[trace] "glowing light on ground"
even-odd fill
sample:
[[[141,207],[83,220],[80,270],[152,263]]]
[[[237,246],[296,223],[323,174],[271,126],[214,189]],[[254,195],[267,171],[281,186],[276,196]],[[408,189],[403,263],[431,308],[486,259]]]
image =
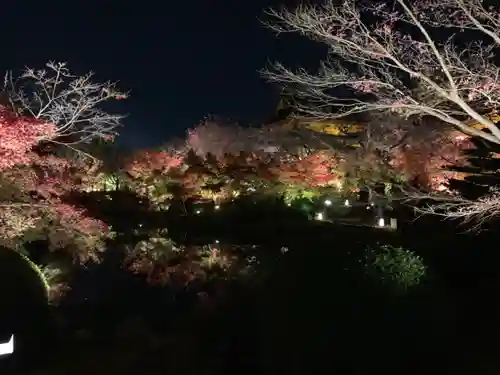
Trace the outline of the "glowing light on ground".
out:
[[[378,225],[379,227],[383,227],[385,226],[385,222],[384,218],[379,218],[378,221]]]
[[[8,342],[4,343],[0,343],[0,356],[12,354],[14,351],[14,335],[11,335],[11,336]]]
[[[326,205],[324,206],[331,206],[332,205],[332,201],[330,200],[325,200],[324,204]]]
[[[315,220],[323,220],[324,218],[324,214],[322,213],[317,213],[315,218],[317,219]]]

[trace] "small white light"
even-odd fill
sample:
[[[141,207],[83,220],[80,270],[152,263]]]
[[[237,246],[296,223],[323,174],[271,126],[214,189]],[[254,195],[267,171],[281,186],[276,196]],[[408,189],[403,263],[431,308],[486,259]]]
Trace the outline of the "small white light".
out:
[[[12,354],[14,351],[14,335],[11,335],[11,336],[8,342],[4,343],[0,343],[0,356],[5,355]]]
[[[201,212],[201,210],[196,210],[196,214],[200,214]]]
[[[384,218],[379,218],[378,221],[378,225],[379,227],[383,227],[385,226],[385,222]]]
[[[286,205],[290,207],[291,205],[291,203],[286,203],[288,204]]]
[[[324,202],[325,206],[331,206],[332,205],[332,201],[330,200],[325,200]]]
[[[367,205],[366,208],[366,210],[370,210],[372,208],[371,205]]]
[[[344,205],[346,206],[350,206],[350,204],[349,200],[345,200]]]
[[[323,220],[324,218],[324,217],[323,213],[317,213],[316,216],[316,220]]]
[[[215,210],[219,210],[220,209],[220,205],[215,205],[214,209],[215,207]]]
[[[218,244],[219,244],[219,240],[215,240],[215,243]]]

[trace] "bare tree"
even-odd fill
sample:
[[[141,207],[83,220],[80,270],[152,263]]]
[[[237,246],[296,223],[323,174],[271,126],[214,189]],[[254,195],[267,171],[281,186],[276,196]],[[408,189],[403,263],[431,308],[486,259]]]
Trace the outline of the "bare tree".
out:
[[[6,73],[4,81],[4,90],[13,108],[22,113],[53,124],[57,126],[56,138],[68,146],[78,143],[85,143],[97,138],[113,138],[116,134],[116,128],[120,125],[123,115],[111,114],[102,109],[102,103],[112,100],[118,100],[127,98],[128,94],[119,91],[114,82],[96,83],[92,81],[94,74],[90,72],[82,76],[73,75],[64,62],[50,62],[46,64],[46,69],[38,70],[27,68],[18,78],[11,72]],[[47,139],[39,139],[43,141]]]
[[[220,158],[227,154],[238,154],[241,152],[261,152],[269,154],[274,154],[279,152],[290,137],[284,139],[280,136],[285,135],[276,128],[244,127],[215,118],[208,118],[194,128],[189,130],[187,135],[186,146],[200,156],[204,156],[209,153],[215,157]]]
[[[366,113],[377,116],[389,114],[411,119],[423,117],[436,119],[436,129],[446,130],[442,126],[453,127],[468,135],[477,137],[500,145],[500,130],[494,123],[498,118],[497,109],[500,103],[500,70],[495,60],[495,51],[500,45],[500,13],[497,7],[486,7],[482,0],[422,0],[413,2],[402,0],[381,3],[364,0],[345,0],[340,3],[334,0],[327,0],[321,5],[301,5],[293,9],[268,10],[267,15],[271,17],[265,24],[277,33],[299,33],[328,47],[328,58],[322,62],[318,71],[313,73],[305,69],[293,71],[278,62],[262,72],[270,81],[293,86],[301,100],[296,102],[297,112],[307,119],[331,119]],[[498,212],[500,196],[492,192],[480,201],[469,201],[438,195],[413,194],[412,198],[424,197],[441,201],[437,206],[428,207],[425,212],[468,221],[479,218],[481,222]],[[378,128],[376,141],[384,143],[380,136],[385,130]],[[383,150],[392,147],[388,144],[379,148]]]
[[[469,231],[480,231],[488,221],[500,215],[500,191],[496,188],[491,188],[490,193],[476,200],[471,200],[463,198],[457,195],[449,196],[440,196],[436,194],[424,195],[420,190],[409,190],[405,192],[407,197],[404,201],[411,203],[417,213],[437,215],[450,220],[456,220],[467,226]],[[418,206],[414,205],[415,200],[422,202],[426,200],[431,203]]]
[[[427,0],[419,1],[417,6],[410,6],[406,0],[395,0],[393,6],[383,4],[374,6],[358,0],[346,0],[338,6],[335,0],[326,0],[323,5],[303,5],[294,9],[268,10],[267,14],[273,18],[266,24],[277,33],[295,32],[328,45],[329,55],[316,74],[303,69],[294,72],[278,62],[262,73],[271,81],[297,86],[298,93],[304,100],[298,104],[300,112],[315,118],[336,118],[363,112],[376,111],[394,112],[406,117],[428,115],[454,126],[467,134],[481,137],[495,143],[500,143],[500,131],[484,112],[496,109],[500,101],[500,85],[499,68],[494,62],[494,49],[500,46],[500,14],[494,9],[485,9],[480,0]],[[456,33],[445,39],[435,34],[442,27],[475,30],[486,43],[478,39],[459,46]],[[355,97],[340,97],[338,90],[347,88],[355,93]],[[471,119],[482,125],[483,130],[471,125]]]

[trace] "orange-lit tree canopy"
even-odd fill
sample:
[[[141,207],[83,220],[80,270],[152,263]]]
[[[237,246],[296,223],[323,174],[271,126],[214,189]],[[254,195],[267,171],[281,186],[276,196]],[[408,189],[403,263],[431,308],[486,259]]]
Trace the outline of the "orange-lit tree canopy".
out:
[[[29,118],[15,116],[4,110],[0,125],[0,182],[1,235],[3,243],[13,248],[34,238],[48,239],[52,249],[64,249],[80,262],[97,259],[106,239],[113,235],[113,231],[104,221],[94,218],[73,199],[75,193],[83,194],[106,187],[101,182],[109,173],[121,177],[122,186],[143,197],[151,204],[149,210],[162,214],[175,202],[227,202],[241,195],[254,194],[267,195],[298,196],[304,192],[309,196],[337,193],[350,193],[369,183],[393,181],[396,176],[404,183],[417,179],[421,185],[441,189],[447,179],[454,176],[443,170],[446,165],[464,163],[461,150],[470,146],[466,138],[455,132],[428,135],[425,143],[419,133],[407,135],[394,130],[391,140],[397,146],[383,150],[378,146],[382,140],[373,138],[371,142],[349,151],[324,146],[321,142],[311,142],[288,132],[276,131],[269,128],[243,128],[206,122],[189,131],[184,144],[152,150],[139,150],[107,170],[102,169],[102,162],[91,158],[63,157],[53,150],[48,152],[37,147],[39,139],[49,140],[52,127]],[[139,231],[143,237],[139,242],[129,244],[127,264],[134,272],[146,273],[151,281],[160,283],[171,282],[174,274],[185,276],[176,279],[182,284],[205,274],[205,270],[215,265],[228,268],[236,261],[230,251],[209,246],[186,248],[172,242],[167,229],[160,225],[150,228],[129,228],[132,232]]]
[[[235,127],[226,135],[224,131],[229,128],[212,123],[203,123],[199,127],[189,131],[185,146],[176,149],[138,152],[129,162],[126,167],[132,185],[137,191],[153,200],[165,202],[173,198],[175,194],[187,198],[223,200],[231,198],[250,189],[254,192],[266,190],[281,191],[289,185],[305,189],[330,188],[336,191],[361,188],[363,184],[396,181],[417,183],[422,187],[442,189],[447,179],[458,176],[445,170],[447,166],[460,165],[466,161],[461,151],[471,146],[466,137],[457,131],[427,134],[425,128],[414,134],[395,131],[390,136],[394,146],[383,150],[378,148],[375,140],[349,152],[321,146],[317,143],[305,153],[291,152],[274,138],[265,139],[266,133],[257,134]],[[283,145],[289,141],[282,138]]]
[[[108,230],[105,224],[86,215],[85,210],[72,203],[70,197],[72,192],[84,190],[92,178],[91,165],[59,157],[53,154],[40,152],[36,147],[40,139],[49,140],[56,134],[54,126],[28,117],[14,115],[3,107],[0,113],[0,231],[3,244],[14,248],[23,242],[23,237],[42,237],[47,239],[53,249],[66,249],[72,252],[73,256],[84,262],[95,254],[102,246],[101,240]]]

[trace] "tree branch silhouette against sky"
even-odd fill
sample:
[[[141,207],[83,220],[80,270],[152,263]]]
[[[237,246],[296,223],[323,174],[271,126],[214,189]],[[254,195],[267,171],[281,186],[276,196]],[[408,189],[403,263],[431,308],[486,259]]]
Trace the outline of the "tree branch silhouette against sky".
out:
[[[93,70],[98,80],[120,81],[120,88],[131,93],[130,99],[117,104],[117,110],[130,114],[118,140],[134,146],[152,146],[160,144],[173,136],[183,136],[186,129],[194,126],[207,115],[215,115],[245,123],[259,124],[272,116],[276,107],[279,90],[261,78],[258,71],[270,61],[279,60],[292,65],[318,61],[323,52],[312,50],[313,46],[303,38],[291,39],[278,38],[260,23],[264,8],[282,5],[284,1],[268,0],[237,2],[227,0],[178,2],[167,3],[148,1],[127,3],[113,0],[94,2],[68,2],[56,0],[43,3],[20,1],[3,6],[0,29],[5,50],[12,51],[1,58],[0,71],[21,70],[26,66],[42,69],[47,61],[65,61],[78,74]]]

